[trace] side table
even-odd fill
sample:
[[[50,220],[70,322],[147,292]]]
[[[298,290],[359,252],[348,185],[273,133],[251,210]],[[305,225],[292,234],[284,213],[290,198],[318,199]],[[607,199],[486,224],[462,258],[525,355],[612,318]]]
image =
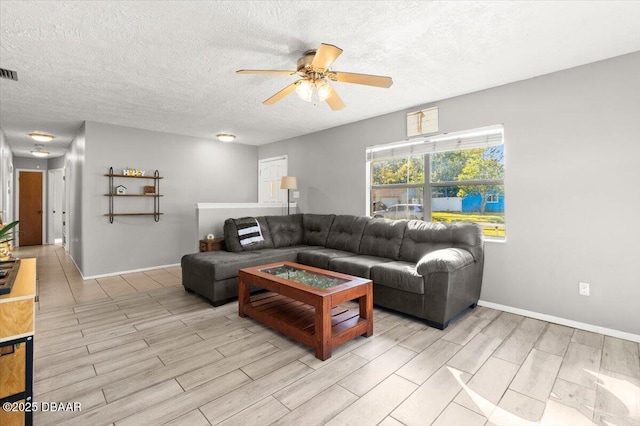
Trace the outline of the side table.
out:
[[[224,238],[215,238],[213,239],[204,239],[200,240],[199,248],[200,246],[200,252],[216,251],[225,250],[224,242]]]
[[[32,403],[33,391],[33,352],[35,297],[36,259],[22,259],[15,283],[10,293],[0,296],[0,404],[13,403],[15,407],[27,406]],[[0,407],[0,425],[32,425],[32,412],[29,410],[25,412],[18,409],[5,410]]]

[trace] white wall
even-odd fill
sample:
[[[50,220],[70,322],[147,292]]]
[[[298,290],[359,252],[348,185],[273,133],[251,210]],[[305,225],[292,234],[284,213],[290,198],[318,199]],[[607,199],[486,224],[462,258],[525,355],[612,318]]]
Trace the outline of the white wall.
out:
[[[82,176],[82,217],[83,263],[81,271],[85,277],[102,275],[179,263],[182,256],[197,251],[198,237],[195,226],[196,202],[255,202],[257,198],[257,148],[249,145],[229,144],[186,136],[91,122],[86,122],[86,153]],[[158,170],[164,179],[160,180],[160,204],[163,215],[157,224],[151,216],[129,216],[115,217],[112,225],[105,215],[108,211],[108,178],[104,176],[111,165],[116,172],[128,167],[145,170]],[[153,198],[124,198],[114,199],[115,209],[120,212],[153,211]],[[121,179],[116,183],[126,185],[133,192],[142,192],[141,186],[154,184],[152,180]]]
[[[226,219],[231,218],[250,217],[276,215],[286,215],[287,211],[286,202],[282,204],[254,203],[198,203],[196,207],[196,226],[198,239],[204,239],[208,234],[212,234],[216,237],[224,237],[224,223]],[[289,210],[291,214],[296,214],[296,206],[291,206]]]
[[[406,139],[406,112],[438,105],[441,132],[451,132],[503,123],[505,130],[505,177],[507,242],[487,244],[484,282],[481,298],[486,301],[640,335],[638,304],[640,297],[640,257],[637,244],[640,239],[640,222],[636,218],[640,205],[640,60],[640,52],[413,108],[312,134],[260,147],[259,158],[289,155],[289,174],[298,177],[300,211],[316,213],[365,214],[365,147]],[[591,283],[591,297],[578,295],[578,280]],[[603,194],[612,202],[602,203]]]
[[[0,129],[0,215],[4,223],[10,223],[14,218],[12,201],[13,187],[12,173],[13,167],[13,155],[10,147],[6,141],[5,136],[1,128]]]
[[[83,124],[74,138],[65,157],[66,207],[66,216],[67,248],[71,257],[82,274],[84,270],[84,253],[85,245],[83,237],[83,231],[86,225],[83,219],[84,215],[83,194],[83,179],[85,168],[86,124]]]

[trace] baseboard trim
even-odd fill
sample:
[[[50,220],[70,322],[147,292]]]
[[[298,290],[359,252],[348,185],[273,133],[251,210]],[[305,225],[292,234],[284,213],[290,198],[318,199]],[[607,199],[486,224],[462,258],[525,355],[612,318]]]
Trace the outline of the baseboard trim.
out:
[[[597,333],[626,340],[632,341],[640,343],[640,335],[630,333],[608,328],[598,326],[549,315],[495,303],[479,300],[478,305],[511,313],[570,327]]]
[[[106,274],[102,274],[89,276],[85,276],[80,272],[84,280],[103,278],[107,277],[133,273],[142,272],[153,270],[168,268],[173,267],[180,266],[180,263],[173,264],[163,265],[157,266],[132,270],[120,271]]]

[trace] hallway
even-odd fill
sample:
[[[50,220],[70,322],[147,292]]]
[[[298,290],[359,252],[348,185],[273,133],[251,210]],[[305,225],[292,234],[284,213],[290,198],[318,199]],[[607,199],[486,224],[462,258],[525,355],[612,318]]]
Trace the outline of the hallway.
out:
[[[32,257],[37,258],[37,291],[38,297],[37,306],[38,310],[48,310],[74,304],[101,300],[138,292],[143,292],[164,287],[181,285],[181,268],[177,267],[165,269],[160,269],[88,280],[84,280],[68,254],[60,244],[53,245],[29,246],[16,248],[12,255],[23,258]]]

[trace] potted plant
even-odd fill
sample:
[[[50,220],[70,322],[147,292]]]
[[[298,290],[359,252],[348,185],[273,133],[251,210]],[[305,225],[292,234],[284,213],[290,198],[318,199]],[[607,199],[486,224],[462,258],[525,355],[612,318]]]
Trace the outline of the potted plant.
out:
[[[20,221],[15,221],[10,223],[6,225],[2,225],[2,223],[0,220],[0,261],[6,261],[11,259],[11,247],[9,242],[13,240],[13,231],[11,231]]]

